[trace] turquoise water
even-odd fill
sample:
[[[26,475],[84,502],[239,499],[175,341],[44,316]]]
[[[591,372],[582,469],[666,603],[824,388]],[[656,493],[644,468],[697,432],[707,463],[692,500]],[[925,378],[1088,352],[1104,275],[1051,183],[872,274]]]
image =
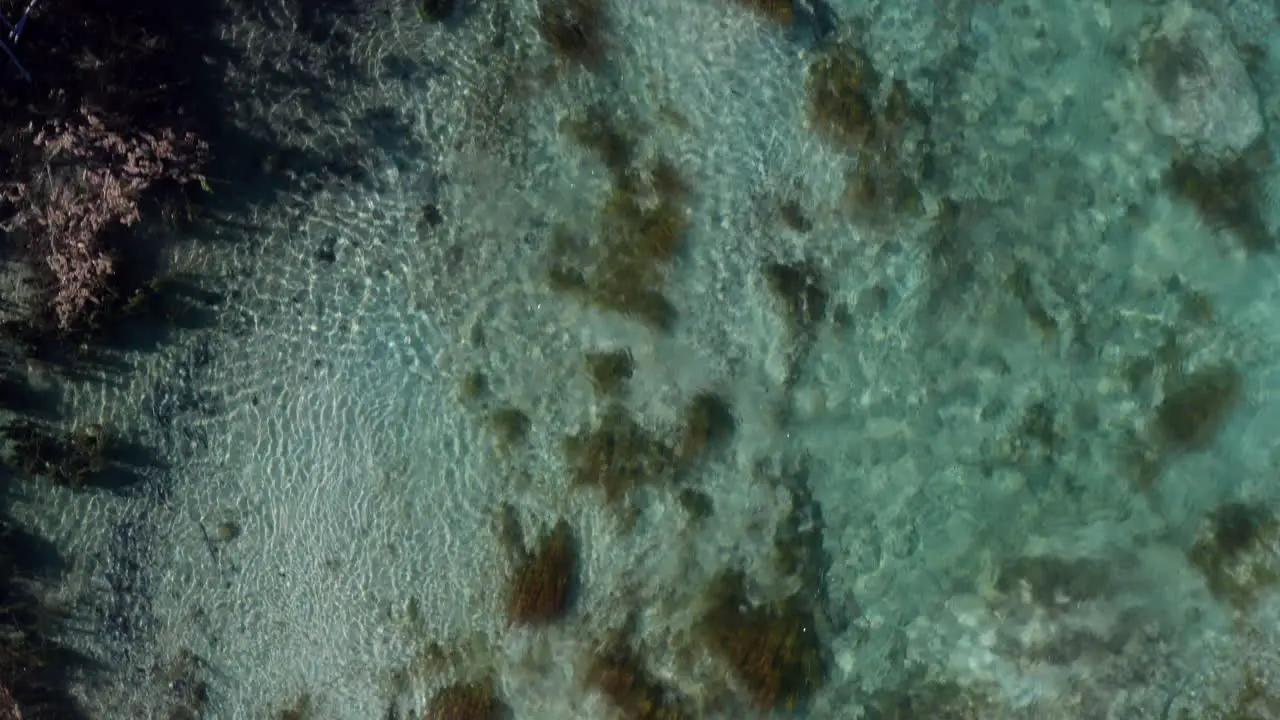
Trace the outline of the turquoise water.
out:
[[[482,681],[517,718],[609,718],[643,703],[600,680],[617,637],[633,649],[626,671],[648,676],[687,717],[935,718],[1270,718],[1280,711],[1280,532],[1274,516],[1280,491],[1280,265],[1272,248],[1277,208],[1270,140],[1275,78],[1274,8],[1242,2],[1190,6],[1136,2],[844,2],[780,25],[745,2],[605,2],[598,53],[584,24],[553,53],[555,9],[596,2],[479,3],[448,24],[424,22],[408,3],[334,20],[354,41],[328,47],[243,17],[224,33],[245,54],[235,70],[242,127],[270,127],[297,148],[343,148],[359,177],[316,173],[314,191],[264,200],[246,230],[210,230],[175,246],[168,263],[227,293],[215,328],[183,334],[161,352],[140,356],[129,384],[77,394],[77,413],[141,434],[167,453],[170,490],[154,503],[92,495],[26,510],[76,559],[62,595],[82,600],[105,631],[73,641],[113,663],[112,678],[81,690],[96,716],[255,718],[421,717],[444,686]],[[577,538],[572,599],[552,622],[512,621],[513,575],[561,519]],[[612,397],[593,388],[588,353],[627,353],[633,370]],[[702,434],[690,431],[689,412],[710,396],[733,417]],[[327,89],[283,93],[264,80],[275,70],[316,77]],[[675,319],[660,324],[634,294],[636,287],[663,295]],[[579,461],[604,446],[618,461],[592,476]],[[599,480],[636,483],[611,498]],[[604,443],[597,429],[634,428]],[[864,92],[870,120],[856,121]]]

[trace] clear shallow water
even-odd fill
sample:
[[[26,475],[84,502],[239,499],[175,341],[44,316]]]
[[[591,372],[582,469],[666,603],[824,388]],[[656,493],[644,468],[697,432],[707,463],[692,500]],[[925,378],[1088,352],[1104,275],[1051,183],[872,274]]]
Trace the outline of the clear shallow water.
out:
[[[1249,227],[1217,220],[1162,178],[1188,153],[1170,132],[1209,133],[1154,88],[1146,36],[1175,33],[1176,6],[919,3],[895,6],[832,3],[838,27],[821,45],[730,3],[610,5],[603,65],[588,71],[549,54],[530,2],[476,9],[455,26],[426,25],[406,6],[353,24],[354,46],[316,46],[242,18],[226,35],[244,51],[242,125],[273,127],[296,146],[339,147],[366,171],[354,182],[320,174],[323,190],[263,206],[252,234],[231,247],[196,241],[174,248],[173,267],[197,272],[228,293],[219,326],[140,359],[134,384],[77,396],[86,418],[131,427],[170,453],[171,489],[159,502],[82,498],[29,512],[79,560],[64,593],[94,599],[106,631],[85,643],[119,667],[118,680],[83,691],[102,717],[159,717],[199,703],[206,717],[364,718],[424,712],[438,689],[457,680],[487,680],[517,718],[611,717],[596,674],[602,647],[630,622],[639,663],[700,717],[759,713],[760,692],[718,651],[716,586],[731,571],[746,577],[740,620],[756,605],[806,618],[778,632],[818,640],[820,667],[796,693],[803,717],[1269,717],[1277,674],[1275,569],[1277,264],[1273,252],[1246,249]],[[718,396],[735,418],[728,438],[614,506],[599,489],[580,487],[567,441],[624,415],[679,455],[690,447],[687,414],[704,392]],[[633,220],[673,197],[682,242],[655,270],[678,321],[658,330],[547,282],[567,256],[591,285],[613,264],[640,275],[653,264],[621,265]],[[839,143],[813,117],[812,67],[836,47],[859,47],[881,75],[874,104],[882,110],[899,78],[932,121],[881,127],[873,152]],[[522,558],[501,522],[508,505],[528,551],[563,518],[578,538],[578,597],[561,620],[532,628],[509,623],[511,574]],[[1238,2],[1219,14],[1232,41],[1246,47],[1260,118],[1270,117],[1270,41]],[[601,397],[584,366],[587,352],[627,350],[635,367],[621,397]],[[334,88],[321,96],[252,91],[258,73],[275,68],[321,77]],[[900,168],[916,193],[910,201],[850,203],[866,167],[888,189]],[[1274,170],[1251,159],[1260,226],[1272,228]],[[624,171],[591,146],[608,127],[634,140]],[[1185,387],[1204,389],[1185,434],[1163,417]],[[504,443],[496,411],[519,409],[528,432]],[[662,160],[688,190],[672,194],[650,179]],[[199,678],[209,697],[196,704],[176,678]],[[901,168],[871,165],[888,151],[900,144]],[[765,667],[787,665],[758,638]],[[1153,124],[1152,115],[1176,111],[1186,122]],[[488,392],[470,396],[479,372]]]

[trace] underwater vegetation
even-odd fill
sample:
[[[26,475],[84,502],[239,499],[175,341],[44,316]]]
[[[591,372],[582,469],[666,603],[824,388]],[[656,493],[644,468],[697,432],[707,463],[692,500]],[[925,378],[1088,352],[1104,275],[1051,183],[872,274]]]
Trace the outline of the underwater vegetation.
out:
[[[921,196],[918,186],[924,175],[929,155],[927,142],[915,150],[905,142],[913,135],[926,135],[931,122],[928,113],[915,102],[902,79],[894,79],[885,92],[883,79],[865,52],[852,40],[846,39],[830,44],[816,56],[809,68],[806,83],[810,123],[820,135],[837,147],[857,151],[857,164],[847,177],[846,200],[851,211],[866,220],[888,219],[921,210]]]
[[[1012,295],[1022,306],[1033,325],[1042,335],[1047,337],[1056,334],[1058,330],[1058,323],[1039,297],[1035,285],[1031,266],[1024,260],[1018,259],[1006,280],[1006,284]]]
[[[558,521],[550,534],[540,540],[532,552],[527,552],[523,546],[523,537],[518,545],[511,534],[519,532],[518,525],[511,527],[512,515],[508,511],[503,535],[508,550],[514,557],[514,568],[509,579],[507,595],[507,615],[509,623],[525,625],[544,625],[564,617],[571,608],[576,591],[579,558],[576,538],[568,522],[564,520]]]
[[[828,317],[830,299],[822,272],[817,263],[810,261],[784,262],[766,262],[762,269],[765,285],[774,297],[782,315],[783,322],[792,342],[787,350],[783,383],[788,390],[793,389],[802,375],[804,364],[818,338],[819,325]],[[791,420],[793,394],[789,392],[785,394],[786,403],[775,408],[776,420],[785,424]]]
[[[692,463],[729,440],[736,430],[736,419],[730,405],[717,394],[708,391],[696,394],[685,407],[681,429],[673,439],[642,427],[621,404],[611,404],[592,428],[565,438],[562,445],[565,458],[573,472],[572,485],[599,489],[609,505],[619,505],[634,488],[678,479],[678,473],[691,467]]]
[[[90,426],[70,434],[60,434],[52,428],[30,422],[25,422],[5,427],[4,432],[11,444],[9,462],[26,475],[48,479],[57,484],[72,487],[81,487],[92,484],[94,478],[105,470],[108,464],[110,435],[100,426]]]
[[[769,471],[761,466],[756,472],[767,473],[776,484],[787,491],[791,498],[791,511],[779,523],[773,543],[773,560],[781,576],[800,580],[800,594],[817,607],[829,607],[826,580],[832,565],[831,557],[825,548],[823,539],[826,528],[820,504],[814,498],[810,481],[810,472],[807,464],[802,462],[778,471]]]
[[[176,330],[209,325],[220,297],[179,279],[153,280],[165,246],[180,237],[211,239],[210,223],[189,234],[160,226],[203,202],[174,187],[158,187],[141,202],[142,222],[129,229],[114,221],[102,240],[116,272],[90,312],[71,328],[58,328],[50,307],[49,264],[40,252],[47,244],[32,243],[27,257],[38,280],[28,292],[5,295],[2,335],[6,383],[23,374],[10,372],[8,352],[12,349],[41,371],[40,389],[7,384],[3,404],[20,419],[3,418],[5,467],[0,468],[0,533],[0,714],[7,718],[75,720],[89,716],[76,700],[112,684],[161,680],[176,706],[157,717],[199,717],[204,688],[193,661],[159,669],[159,677],[125,672],[125,667],[151,659],[135,655],[123,665],[100,663],[64,647],[63,638],[100,632],[97,620],[108,621],[105,635],[73,643],[102,650],[130,639],[147,623],[146,608],[124,595],[146,595],[138,565],[146,547],[131,539],[92,549],[95,581],[69,606],[53,606],[60,575],[71,563],[9,521],[8,499],[23,474],[90,489],[117,488],[140,479],[136,470],[155,468],[156,463],[137,459],[152,453],[107,428],[84,426],[85,419],[64,416],[71,408],[57,402],[70,388],[97,393],[104,384],[123,391],[133,384],[133,352],[153,350]],[[63,119],[69,109],[89,107],[115,127],[153,138],[224,126],[225,109],[208,86],[196,91],[193,79],[210,69],[207,61],[229,49],[217,36],[216,12],[210,3],[129,3],[102,14],[102,3],[58,2],[75,22],[43,24],[39,19],[49,3],[33,3],[35,26],[22,38],[22,60],[36,81],[4,84],[0,149],[6,184],[39,180],[50,168],[32,152],[31,135],[10,131]],[[240,210],[263,199],[263,186],[224,163],[218,203],[226,218],[244,217]],[[147,477],[157,481],[143,505],[156,501],[166,489],[159,473]],[[7,260],[15,260],[22,238],[8,232]],[[124,708],[105,709],[108,716],[137,717]],[[151,694],[151,688],[129,689],[131,695]],[[42,492],[24,496],[22,502],[49,495]],[[5,2],[6,16],[21,9]],[[167,395],[172,391],[157,383],[155,390]],[[257,717],[277,716],[263,707]],[[19,386],[32,392],[8,393]],[[165,382],[152,376],[142,382]]]
[[[495,436],[500,449],[507,450],[523,442],[527,439],[531,424],[531,420],[525,412],[517,408],[511,407],[503,407],[490,414],[489,419],[489,425]]]
[[[1049,399],[1035,401],[1025,409],[1015,432],[1014,449],[1016,454],[1023,456],[1030,452],[1034,452],[1044,459],[1049,459],[1055,456],[1063,446],[1066,439],[1057,417],[1057,409]]]
[[[753,11],[766,20],[784,26],[789,25],[797,19],[793,0],[736,0],[739,4]]]
[[[595,391],[602,396],[615,396],[621,393],[634,373],[634,363],[631,353],[624,349],[618,350],[586,353],[585,365]]]
[[[684,407],[680,429],[672,436],[649,430],[640,424],[620,402],[610,402],[593,427],[563,438],[562,451],[572,473],[572,483],[575,487],[596,489],[601,492],[607,504],[618,506],[637,487],[679,479],[680,472],[689,469],[696,460],[726,443],[736,431],[737,421],[731,405],[720,394],[707,390],[696,393]],[[620,349],[586,354],[585,368],[599,396],[609,398],[616,397],[623,392],[634,371],[634,361],[629,351]],[[686,487],[692,494],[683,499],[694,512],[709,512],[709,499]]]
[[[692,487],[684,487],[678,492],[677,499],[681,507],[692,520],[699,521],[709,518],[714,512],[714,503],[712,499],[707,493]]]
[[[705,657],[704,652],[722,663],[733,679],[731,696],[743,690],[752,704],[761,709],[798,709],[825,679],[827,660],[817,631],[815,610],[826,598],[823,576],[830,563],[821,546],[823,525],[820,510],[807,488],[805,467],[771,471],[767,463],[756,469],[765,482],[773,482],[791,492],[794,510],[778,530],[774,558],[783,576],[800,580],[801,589],[792,596],[759,604],[748,595],[745,574],[737,569],[720,573],[702,592],[698,622],[686,649],[695,657]],[[645,657],[633,642],[635,615],[625,629],[611,633],[593,654],[587,678],[625,718],[688,718],[704,716],[694,708],[694,701],[650,672]],[[730,406],[724,399],[710,392],[699,394],[687,404],[681,437],[688,438],[675,444],[688,452],[671,455],[671,445],[636,428],[632,430],[640,459],[634,463],[622,463],[624,470],[638,470],[635,481],[650,482],[654,476],[644,472],[651,461],[662,474],[688,467],[688,463],[730,439],[737,428]],[[679,487],[678,501],[694,519],[706,517],[713,511],[710,496],[691,486]],[[629,427],[633,422],[623,414],[618,419]],[[628,442],[602,443],[608,449]]]
[[[692,720],[695,716],[688,707],[688,700],[681,697],[671,688],[667,687],[646,668],[644,660],[631,646],[627,632],[619,632],[594,653],[588,673],[588,681],[604,695],[624,720]]]
[[[926,112],[914,104],[903,81],[894,80],[874,132],[872,151],[860,154],[857,168],[848,179],[846,195],[850,208],[872,219],[890,219],[921,212],[922,199],[918,184],[925,178],[930,161],[927,143],[912,153],[905,152],[903,141],[911,132],[927,133],[930,119]]]
[[[449,685],[436,692],[430,700],[425,717],[429,720],[501,720],[509,716],[509,710],[498,696],[490,682],[464,682]]]
[[[459,398],[464,401],[474,401],[485,397],[489,392],[489,381],[487,375],[478,371],[474,371],[465,374],[459,380],[458,390]]]
[[[1114,582],[1114,571],[1107,563],[1087,558],[1066,558],[1049,555],[1034,555],[1014,558],[1003,564],[996,577],[995,590],[1006,595],[1025,595],[1028,600],[1046,609],[1052,609],[1066,603],[1079,603],[1098,599],[1109,595]]]
[[[158,275],[150,273],[145,266],[124,266],[113,274],[94,302],[83,310],[69,326],[60,326],[56,317],[47,309],[32,313],[21,333],[40,346],[69,345],[83,351],[93,347],[98,350],[154,350],[176,331],[211,328],[224,299],[221,293],[203,288],[199,278],[181,274]],[[11,331],[17,329],[17,324],[10,324]]]
[[[676,320],[676,310],[662,293],[665,268],[674,258],[684,238],[688,222],[684,208],[690,189],[671,162],[661,158],[641,173],[634,167],[635,141],[598,110],[582,121],[567,124],[568,131],[585,147],[593,151],[613,177],[611,192],[600,211],[598,226],[593,237],[581,238],[566,228],[558,228],[552,235],[549,280],[553,290],[572,294],[601,309],[637,319],[655,330],[669,329]]]
[[[800,336],[810,333],[818,323],[825,319],[829,300],[820,269],[812,262],[798,262],[792,263],[770,262],[763,267],[763,274],[769,289],[785,308],[788,324],[793,334]]]
[[[48,423],[31,420],[18,420],[0,430],[0,435],[8,441],[8,451],[4,459],[7,464],[26,476],[44,479],[57,485],[78,489],[93,488],[112,491],[122,491],[144,480],[146,470],[160,467],[160,461],[148,448],[125,439],[98,424],[91,424],[69,431]]]
[[[1166,390],[1165,396],[1156,409],[1155,426],[1161,441],[1170,448],[1185,451],[1206,450],[1216,438],[1236,404],[1240,401],[1243,390],[1243,377],[1233,364],[1223,363],[1218,365],[1203,368],[1183,377],[1175,379]]]
[[[421,19],[430,22],[442,22],[453,16],[457,9],[457,0],[413,0],[414,7]]]
[[[809,116],[814,127],[829,140],[838,145],[856,148],[865,147],[875,136],[877,121],[875,106],[881,78],[870,59],[861,49],[851,42],[841,42],[832,45],[819,55],[809,67],[806,85],[809,101]]]
[[[555,55],[568,63],[593,71],[599,69],[603,61],[606,48],[607,15],[602,0],[540,0],[535,25],[540,35]]]
[[[1224,717],[1224,720],[1267,720],[1280,714],[1280,699],[1269,686],[1268,680],[1259,678],[1260,670],[1251,667],[1246,669],[1244,684],[1236,698],[1234,704]],[[1175,720],[1193,720],[1192,714],[1184,710]]]
[[[1166,462],[1178,453],[1201,452],[1212,447],[1235,408],[1243,398],[1244,379],[1237,367],[1229,361],[1222,361],[1188,373],[1181,371],[1182,352],[1171,335],[1162,346],[1149,354],[1132,360],[1126,369],[1127,380],[1135,390],[1147,384],[1158,369],[1164,369],[1163,397],[1154,409],[1147,438],[1135,430],[1126,435],[1123,449],[1125,460],[1133,472],[1140,487],[1149,488],[1157,481]]]
[[[61,718],[79,720],[89,718],[69,691],[73,679],[85,671],[96,671],[101,668],[88,657],[63,645],[59,640],[67,616],[63,609],[49,605],[38,593],[45,581],[64,564],[56,549],[46,541],[36,537],[0,514],[0,711],[7,709],[4,702],[11,703],[9,708],[28,718]],[[0,474],[0,482],[8,483],[10,477]]]
[[[916,720],[927,718],[934,720],[985,720],[1004,717],[998,713],[1001,704],[993,699],[989,692],[981,689],[968,687],[951,680],[931,679],[924,670],[913,669],[907,679],[895,687],[881,691],[871,697],[865,707],[867,720]]]
[[[280,710],[277,716],[277,720],[311,720],[316,717],[313,696],[309,693],[302,693],[294,702],[290,707]]]
[[[104,374],[124,371],[124,365],[110,353],[110,348],[94,342],[75,344],[62,332],[58,330],[51,316],[33,315],[0,321],[0,340],[25,359],[34,360],[49,366],[58,372],[60,376],[73,380],[89,380],[100,377]],[[20,397],[7,398],[9,404],[18,401]],[[11,408],[20,410],[20,414],[27,414],[27,409]],[[46,411],[54,409],[46,405]]]
[[[979,203],[942,197],[933,226],[924,238],[928,274],[930,279],[928,291],[928,308],[937,314],[951,310],[956,299],[970,295],[984,278],[983,258],[979,257],[972,236],[972,229],[990,215],[990,210]]]
[[[1273,586],[1280,580],[1280,567],[1275,558],[1275,544],[1280,538],[1280,523],[1271,511],[1263,507],[1231,501],[1217,508],[1209,514],[1198,537],[1187,553],[1188,560],[1200,571],[1213,595],[1240,610],[1249,609],[1261,591]]]
[[[619,503],[633,488],[669,477],[675,466],[674,452],[665,441],[638,424],[624,408],[615,404],[608,408],[596,426],[590,430],[565,438],[563,445],[564,454],[573,470],[573,482],[575,486],[596,488],[602,492],[606,501],[611,504]]]
[[[759,708],[793,710],[802,705],[826,680],[827,660],[816,631],[813,613],[796,597],[764,605],[755,605],[747,595],[744,576],[739,572],[729,571],[718,577],[709,593],[707,610],[703,616],[699,632],[709,649],[729,666]]]
[[[201,288],[192,279],[174,276],[153,277],[124,296],[118,310],[120,319],[134,320],[147,320],[173,328],[195,329],[209,326],[214,321],[210,312],[222,304],[222,294]],[[107,319],[99,319],[95,332],[110,332],[119,328],[113,328]]]
[[[57,397],[51,390],[33,388],[27,380],[25,372],[17,367],[19,362],[16,358],[1,358],[0,363],[0,408],[16,416],[33,419],[52,420],[56,415]]]
[[[735,0],[736,4],[753,14],[762,21],[787,30],[791,40],[808,46],[820,42],[833,32],[838,24],[838,16],[825,0]]]
[[[390,698],[384,716],[388,720],[406,720],[420,718],[510,718],[510,711],[495,682],[493,647],[488,638],[475,634],[457,636],[448,642],[443,642],[435,636],[417,598],[411,598],[405,605],[404,616],[415,650],[406,664],[388,670],[382,680],[383,692]],[[407,711],[407,699],[415,695],[415,685],[435,688],[428,701],[426,715],[419,710]]]
[[[798,233],[806,233],[813,229],[813,222],[799,201],[793,198],[780,202],[778,209],[778,217],[785,226]]]
[[[1120,373],[1131,392],[1144,399],[1158,397],[1146,426],[1130,430],[1122,440],[1122,452],[1140,487],[1149,488],[1158,480],[1165,464],[1179,454],[1205,451],[1213,445],[1244,396],[1245,380],[1237,365],[1227,358],[1207,363],[1194,370],[1187,370],[1189,353],[1179,333],[1182,327],[1208,326],[1214,319],[1213,306],[1205,296],[1185,286],[1183,281],[1175,276],[1164,287],[1176,300],[1180,324],[1163,326],[1163,340],[1148,351],[1128,359]]]
[[[158,662],[152,669],[156,680],[165,688],[170,699],[169,720],[196,720],[205,712],[209,699],[209,686],[204,677],[208,669],[204,660],[189,649],[182,648],[174,658],[163,664]]]
[[[494,448],[500,453],[507,453],[527,444],[533,427],[533,420],[526,411],[513,405],[505,404],[493,393],[488,375],[479,371],[470,371],[458,377],[457,398],[467,408],[482,414],[485,429],[491,434]]]
[[[586,150],[591,151],[610,174],[615,186],[630,187],[635,181],[627,176],[635,163],[637,139],[634,135],[625,131],[605,109],[597,107],[589,110],[580,118],[566,121],[563,129]]]
[[[985,449],[977,463],[984,473],[993,472],[997,467],[1013,469],[1024,477],[1035,487],[1042,487],[1051,482],[1071,489],[1078,483],[1071,470],[1060,461],[1060,453],[1069,448],[1067,432],[1071,422],[1060,417],[1063,412],[1059,400],[1051,396],[1033,398],[1018,413],[1016,420],[1007,430],[996,437],[991,445]],[[1069,415],[1089,417],[1093,406],[1079,405]],[[1002,401],[996,405],[1003,411],[1006,404]]]
[[[724,398],[712,392],[704,391],[695,395],[685,408],[683,430],[679,446],[679,458],[683,461],[688,461],[724,444],[735,434],[737,422],[732,408]]]
[[[1117,667],[1148,666],[1145,656],[1153,650],[1147,643],[1155,639],[1142,629],[1150,620],[1148,608],[1125,607],[1126,585],[1138,560],[1131,556],[1099,556],[1095,557],[1036,553],[1015,557],[1001,563],[990,584],[979,591],[987,601],[989,610],[1000,621],[991,646],[1001,653],[1025,663],[1036,663],[1045,666],[1069,666],[1076,663]],[[1116,618],[1103,627],[1087,620],[1101,608],[1111,608]],[[1046,630],[1027,632],[1027,628],[1042,628]]]
[[[152,449],[134,443],[98,423],[70,427],[60,416],[59,390],[33,387],[25,368],[34,361],[53,371],[62,382],[100,382],[126,371],[118,356],[119,348],[149,349],[157,336],[189,319],[181,310],[188,299],[200,309],[219,300],[182,281],[171,285],[154,280],[131,290],[131,303],[110,292],[80,326],[61,329],[49,309],[8,306],[11,315],[0,324],[0,393],[6,416],[0,435],[3,440],[3,461],[0,465],[0,617],[0,704],[0,711],[20,712],[22,717],[75,719],[87,717],[71,691],[72,684],[107,671],[92,658],[65,647],[59,639],[79,629],[66,627],[75,609],[51,605],[40,590],[66,567],[56,550],[6,518],[8,495],[18,480],[34,478],[78,490],[122,491],[147,478],[145,471],[160,467]],[[172,718],[197,717],[207,693],[192,663],[188,674],[176,666],[157,674],[170,698]],[[128,287],[129,273],[121,272],[115,276],[112,291]],[[176,297],[179,309],[165,304]]]
[[[1267,226],[1262,210],[1265,194],[1255,156],[1269,154],[1269,148],[1261,144],[1258,149],[1219,162],[1184,153],[1175,156],[1165,177],[1166,186],[1172,194],[1193,206],[1204,220],[1213,227],[1231,232],[1249,252],[1258,252],[1276,249],[1276,239]]]

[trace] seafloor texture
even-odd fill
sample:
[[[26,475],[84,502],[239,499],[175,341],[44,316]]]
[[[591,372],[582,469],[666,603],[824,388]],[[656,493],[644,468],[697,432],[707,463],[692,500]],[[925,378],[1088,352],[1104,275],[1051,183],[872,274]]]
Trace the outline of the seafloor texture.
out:
[[[227,26],[233,107],[245,132],[334,157],[323,167],[291,167],[289,151],[261,158],[263,173],[296,173],[312,188],[306,197],[265,197],[255,217],[233,218],[173,251],[172,269],[199,274],[227,294],[219,324],[141,359],[136,384],[79,393],[85,422],[112,422],[167,449],[171,489],[159,502],[54,497],[25,511],[78,559],[65,597],[82,599],[91,640],[76,640],[115,669],[82,693],[101,718],[257,718],[497,717],[540,718],[1269,718],[1280,717],[1280,353],[1280,265],[1275,254],[1276,178],[1271,147],[1280,52],[1270,3],[1005,0],[628,0],[416,1],[329,15],[273,0]]]

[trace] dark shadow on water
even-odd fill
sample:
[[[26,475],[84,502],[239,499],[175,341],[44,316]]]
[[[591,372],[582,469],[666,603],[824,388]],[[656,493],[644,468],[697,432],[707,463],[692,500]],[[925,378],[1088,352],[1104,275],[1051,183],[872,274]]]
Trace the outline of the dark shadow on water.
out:
[[[23,718],[64,718],[71,720],[90,717],[68,692],[74,680],[88,673],[101,672],[104,668],[93,659],[62,644],[58,639],[66,628],[67,615],[42,597],[42,588],[65,572],[66,563],[52,543],[19,526],[7,516],[7,506],[17,477],[7,469],[0,469],[0,683],[12,696]]]
[[[197,278],[180,276],[139,276],[123,275],[117,279],[111,298],[92,319],[86,334],[96,347],[111,351],[153,352],[172,341],[179,332],[211,329],[217,325],[218,315],[225,301],[224,294],[205,288]]]
[[[66,570],[56,548],[17,525],[6,512],[14,490],[34,482],[56,483],[81,493],[115,493],[153,503],[166,492],[160,448],[61,416],[61,388],[69,383],[130,388],[134,353],[160,350],[183,332],[216,327],[227,300],[208,279],[169,275],[161,259],[175,237],[197,238],[199,243],[252,243],[267,235],[254,225],[255,210],[285,198],[298,207],[328,184],[367,182],[369,153],[388,147],[407,158],[420,155],[413,130],[394,107],[369,113],[348,137],[330,141],[326,127],[344,121],[345,87],[332,79],[361,77],[355,34],[370,10],[358,0],[281,0],[267,5],[249,0],[135,0],[58,0],[32,16],[15,51],[36,82],[18,81],[4,57],[0,63],[0,166],[8,180],[37,177],[44,166],[24,133],[85,106],[142,131],[194,132],[209,144],[211,162],[203,170],[212,193],[194,184],[157,183],[140,203],[144,221],[101,238],[114,255],[113,287],[84,326],[63,332],[48,310],[18,311],[11,299],[0,300],[7,319],[0,323],[0,684],[13,694],[24,718],[87,719],[70,692],[73,681],[88,685],[109,668],[58,643],[69,633],[100,633],[102,623],[73,626],[75,611],[51,607],[38,589]],[[112,644],[125,648],[148,630],[148,591],[141,568],[154,537],[143,505],[138,507],[137,527],[125,528],[112,544],[107,586],[90,602],[107,607]],[[236,13],[256,15],[288,37],[259,58],[226,45],[219,28]],[[227,115],[248,94],[248,105],[290,97],[300,98],[306,118],[284,128]],[[0,257],[22,256],[37,277],[33,295],[47,299],[53,282],[41,251],[4,234]],[[172,396],[198,397],[174,378]],[[0,0],[0,11],[8,13],[25,2]],[[33,367],[56,381],[35,384]],[[13,209],[0,205],[0,221]]]
[[[21,417],[48,420],[54,418],[58,405],[57,394],[52,390],[35,388],[28,382],[24,371],[13,362],[7,359],[0,362],[0,409]]]
[[[165,462],[154,448],[143,443],[124,440],[115,440],[106,452],[106,462],[102,469],[93,477],[90,486],[110,492],[122,493],[141,486],[166,469]]]
[[[13,422],[2,430],[3,436],[8,440],[9,450],[5,461],[21,475],[78,490],[99,490],[122,493],[139,485],[155,472],[162,469],[162,461],[155,450],[143,444],[114,436],[110,431],[100,426],[93,425],[69,431],[52,424],[25,420]]]
[[[67,568],[56,547],[48,540],[12,526],[0,524],[0,551],[7,562],[5,568],[8,573],[29,578],[57,577]],[[3,594],[7,589],[0,585],[0,606],[9,606],[8,597]]]

